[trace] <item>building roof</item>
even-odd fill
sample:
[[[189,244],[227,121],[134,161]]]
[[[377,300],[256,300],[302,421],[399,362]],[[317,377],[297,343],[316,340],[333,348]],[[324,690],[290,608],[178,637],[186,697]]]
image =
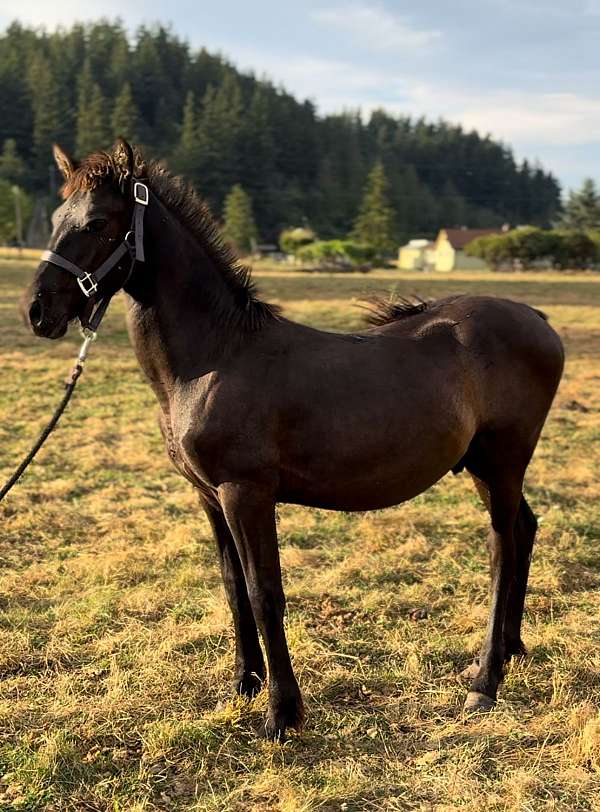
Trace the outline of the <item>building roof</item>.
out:
[[[426,239],[411,239],[405,247],[414,248],[425,248],[433,245],[433,243]]]
[[[440,235],[445,234],[452,247],[456,250],[461,250],[476,238],[490,235],[503,233],[503,229],[479,229],[457,228],[448,228],[440,230]]]

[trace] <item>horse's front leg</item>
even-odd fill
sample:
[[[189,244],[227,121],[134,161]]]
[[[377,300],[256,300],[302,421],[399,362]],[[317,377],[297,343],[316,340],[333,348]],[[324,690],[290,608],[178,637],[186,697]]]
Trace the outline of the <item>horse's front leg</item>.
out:
[[[265,678],[265,667],[256,624],[248,596],[244,574],[235,543],[220,506],[210,503],[201,496],[201,502],[212,528],[217,545],[223,581],[234,624],[236,645],[235,666],[235,688],[238,694],[252,698],[260,691]]]
[[[284,619],[285,599],[282,585],[275,517],[275,503],[271,493],[259,486],[248,483],[225,483],[219,487],[219,497],[227,522],[235,541],[244,572],[247,588],[255,619],[265,644],[269,671],[269,708],[265,724],[265,733],[268,739],[283,740],[287,726],[300,729],[304,716],[302,700],[292,667],[284,631]]]

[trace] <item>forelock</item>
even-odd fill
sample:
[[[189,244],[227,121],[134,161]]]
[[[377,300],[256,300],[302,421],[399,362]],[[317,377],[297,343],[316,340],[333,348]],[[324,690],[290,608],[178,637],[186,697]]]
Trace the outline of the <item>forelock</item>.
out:
[[[129,170],[123,167],[118,155],[109,152],[99,151],[88,156],[77,165],[70,176],[66,181],[61,190],[62,198],[66,199],[76,191],[92,191],[104,183],[111,182],[120,187],[124,181],[131,178]],[[134,177],[143,177],[146,173],[146,165],[139,151],[134,148]]]
[[[119,183],[121,179],[121,174],[111,154],[106,152],[96,152],[84,159],[76,168],[61,189],[61,195],[65,200],[75,192],[92,191],[106,181]]]

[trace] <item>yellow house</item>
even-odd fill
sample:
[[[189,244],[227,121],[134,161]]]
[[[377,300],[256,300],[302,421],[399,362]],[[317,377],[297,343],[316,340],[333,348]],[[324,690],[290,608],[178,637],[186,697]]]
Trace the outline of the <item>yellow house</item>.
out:
[[[456,270],[483,270],[488,269],[487,263],[480,258],[468,256],[464,250],[468,244],[478,237],[503,233],[502,229],[479,229],[453,228],[441,230],[433,246],[430,256],[432,269],[444,272]]]
[[[433,243],[425,239],[414,239],[399,249],[398,266],[404,270],[428,270],[431,261],[430,254],[433,247]]]

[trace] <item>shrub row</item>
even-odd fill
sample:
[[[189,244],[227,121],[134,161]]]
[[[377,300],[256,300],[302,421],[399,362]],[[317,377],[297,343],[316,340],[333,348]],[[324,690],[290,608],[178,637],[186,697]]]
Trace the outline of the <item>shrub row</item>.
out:
[[[372,264],[375,258],[373,248],[348,240],[331,240],[329,241],[317,241],[305,245],[295,252],[296,258],[302,262],[313,263],[322,268],[330,268],[334,270],[347,270],[368,267]]]
[[[492,235],[481,237],[471,242],[465,249],[467,254],[484,259],[494,270],[503,267],[515,267],[530,268],[534,267],[577,268],[583,269],[593,267],[600,263],[600,233],[596,232],[587,233],[579,231],[545,230],[533,227],[524,227],[499,235]]]

